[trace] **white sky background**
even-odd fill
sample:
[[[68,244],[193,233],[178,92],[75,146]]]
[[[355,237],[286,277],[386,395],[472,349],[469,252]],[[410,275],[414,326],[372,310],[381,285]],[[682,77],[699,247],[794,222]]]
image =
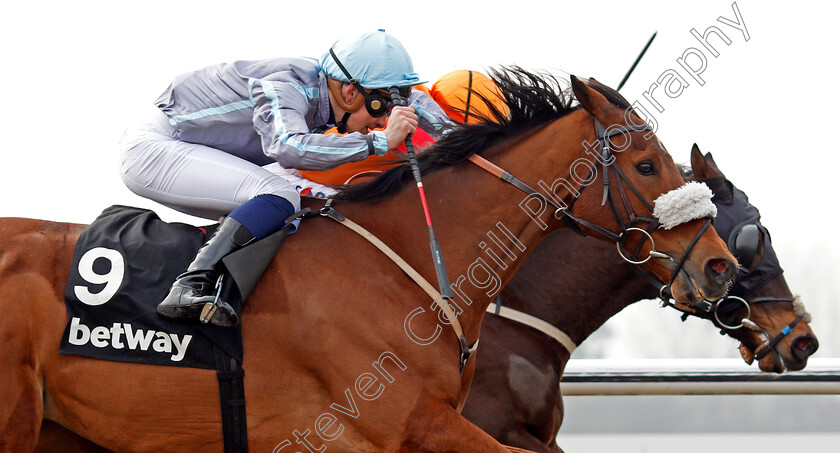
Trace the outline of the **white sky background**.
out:
[[[0,215],[88,223],[112,203],[152,208],[165,220],[206,224],[134,195],[120,182],[117,143],[124,129],[137,121],[176,75],[218,62],[286,56],[319,56],[337,39],[382,27],[402,41],[412,56],[417,73],[431,82],[451,70],[466,68],[480,70],[499,64],[518,64],[531,69],[552,69],[597,79],[615,88],[654,30],[659,35],[621,93],[648,108],[659,122],[658,135],[678,162],[687,163],[692,142],[713,153],[721,168],[761,211],[793,292],[801,293],[815,317],[814,328],[822,343],[818,356],[838,356],[838,335],[832,332],[840,320],[834,299],[840,273],[840,247],[836,242],[838,158],[833,131],[838,104],[837,25],[840,9],[835,2],[774,2],[743,0],[736,2],[750,36],[748,43],[740,31],[716,21],[720,15],[734,20],[732,1],[663,2],[428,1],[388,8],[380,1],[374,9],[346,2],[214,1],[148,1],[139,2],[91,1],[4,2],[0,9],[1,94]],[[646,303],[619,317],[611,333],[630,337],[605,350],[611,356],[656,356],[667,350],[685,357],[685,350],[663,346],[662,338],[631,338],[630,331],[668,331],[667,335],[688,335],[675,316]],[[690,79],[675,61],[691,46],[705,51],[689,32],[693,27],[701,33],[714,24],[733,41],[729,47],[711,37],[721,56],[713,58],[706,51],[705,87]],[[664,113],[655,112],[641,95],[667,69],[677,70],[690,84],[679,97],[672,99],[657,91]],[[701,325],[695,334],[717,342],[722,357],[738,356],[709,326]],[[387,24],[391,18],[407,19]]]

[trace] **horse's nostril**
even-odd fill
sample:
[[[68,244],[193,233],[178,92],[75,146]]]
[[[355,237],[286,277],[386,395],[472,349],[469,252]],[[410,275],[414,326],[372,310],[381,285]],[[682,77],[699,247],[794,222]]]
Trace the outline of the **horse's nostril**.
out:
[[[803,359],[808,357],[814,353],[818,348],[818,341],[813,337],[809,335],[803,335],[793,340],[792,345],[793,352],[798,358]]]
[[[720,259],[711,259],[708,264],[711,269],[717,274],[721,275],[726,273],[728,269],[728,265],[724,260]]]
[[[793,345],[799,349],[804,350],[810,346],[810,341],[806,338],[802,338],[800,337]]]

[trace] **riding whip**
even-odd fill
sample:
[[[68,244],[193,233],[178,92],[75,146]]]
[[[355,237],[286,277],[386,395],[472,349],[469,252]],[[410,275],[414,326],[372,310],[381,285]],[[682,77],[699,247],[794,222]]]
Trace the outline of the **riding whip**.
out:
[[[453,295],[446,270],[442,252],[436,238],[421,177],[420,171],[413,144],[411,140],[411,133],[405,139],[406,149],[412,172],[418,188],[429,232],[430,240],[430,245],[441,297],[445,299],[453,299]],[[392,85],[389,89],[393,104],[400,107],[402,103],[398,87]]]
[[[624,77],[621,81],[616,90],[616,91],[620,91],[623,86],[636,67],[639,62],[646,52],[656,36],[658,32],[654,32],[653,34],[645,46],[632,65]]]

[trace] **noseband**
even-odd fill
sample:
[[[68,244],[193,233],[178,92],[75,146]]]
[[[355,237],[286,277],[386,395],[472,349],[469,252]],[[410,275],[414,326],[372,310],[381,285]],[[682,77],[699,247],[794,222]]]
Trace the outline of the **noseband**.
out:
[[[769,353],[774,350],[775,346],[786,336],[790,333],[799,322],[807,315],[803,313],[796,317],[793,321],[782,329],[779,334],[771,339],[769,337],[769,333],[754,323],[750,322],[747,327],[754,330],[757,330],[767,337],[769,341],[761,347],[755,353],[755,358],[760,360]],[[786,302],[793,303],[796,298],[765,297],[761,297],[750,300],[751,304],[770,302]]]

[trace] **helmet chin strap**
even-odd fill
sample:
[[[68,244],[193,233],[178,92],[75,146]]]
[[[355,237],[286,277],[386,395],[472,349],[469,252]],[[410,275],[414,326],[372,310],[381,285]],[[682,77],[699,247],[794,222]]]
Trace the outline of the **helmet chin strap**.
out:
[[[346,123],[351,115],[351,113],[349,112],[345,112],[341,120],[340,120],[336,122],[337,131],[342,134],[346,133],[347,131],[346,127]]]

